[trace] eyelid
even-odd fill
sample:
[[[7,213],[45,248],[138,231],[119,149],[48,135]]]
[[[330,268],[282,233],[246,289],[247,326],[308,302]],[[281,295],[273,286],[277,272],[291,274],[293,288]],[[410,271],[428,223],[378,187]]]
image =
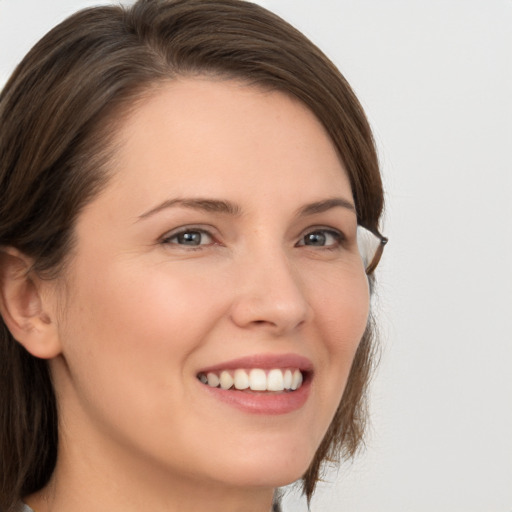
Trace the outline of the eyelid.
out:
[[[331,227],[325,226],[312,226],[302,232],[296,245],[296,246],[301,247],[315,247],[315,246],[308,246],[304,243],[301,243],[308,234],[319,232],[323,232],[329,234],[337,239],[337,243],[329,245],[321,246],[316,246],[317,247],[330,249],[335,248],[341,246],[343,242],[347,240],[346,236],[342,230]]]
[[[213,241],[207,244],[201,244],[195,247],[199,247],[202,245],[212,245],[216,243],[216,237],[213,233],[214,229],[210,227],[201,226],[197,225],[184,225],[167,232],[159,238],[158,242],[161,244],[170,244],[171,246],[170,240],[184,233],[191,232],[198,232],[202,234],[206,235]],[[171,244],[174,245],[182,245],[180,244]],[[188,247],[193,249],[193,246]]]

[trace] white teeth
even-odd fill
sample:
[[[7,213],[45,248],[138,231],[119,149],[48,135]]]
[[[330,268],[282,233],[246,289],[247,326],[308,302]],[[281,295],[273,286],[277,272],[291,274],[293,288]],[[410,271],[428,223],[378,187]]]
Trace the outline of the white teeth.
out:
[[[267,379],[267,391],[284,391],[284,379],[282,371],[278,369],[274,369],[269,372]]]
[[[223,389],[229,389],[233,386],[234,380],[233,382],[233,377],[226,371],[222,371],[220,377],[220,387]]]
[[[294,370],[288,369],[284,370],[278,369],[272,369],[268,371],[261,369],[251,369],[249,372],[243,369],[236,369],[234,372],[225,370],[220,372],[220,375],[213,372],[198,375],[199,380],[211,387],[227,390],[233,388],[238,390],[267,391],[275,392],[288,391],[294,391],[301,387],[303,382],[303,376],[300,370],[296,369]]]
[[[302,384],[303,380],[302,374],[299,370],[295,370],[293,374],[291,389],[294,390],[298,389]]]
[[[284,374],[284,379],[283,377],[284,385],[284,389],[288,389],[287,390],[291,389],[293,376],[291,370],[287,369]]]
[[[249,386],[251,390],[256,391],[263,391],[267,390],[267,378],[264,370],[260,369],[252,369],[249,374]]]
[[[207,375],[208,385],[212,387],[218,387],[220,382],[220,380],[218,376],[214,373],[208,373]]]
[[[249,380],[249,376],[247,375],[246,371],[241,369],[237,369],[234,373],[234,384],[235,388],[239,390],[243,390],[249,388],[250,384]]]

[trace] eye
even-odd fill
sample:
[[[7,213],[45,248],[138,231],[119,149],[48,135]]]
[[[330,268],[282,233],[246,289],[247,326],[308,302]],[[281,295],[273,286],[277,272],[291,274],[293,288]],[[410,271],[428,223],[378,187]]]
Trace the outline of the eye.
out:
[[[314,229],[316,230],[307,233],[301,238],[297,244],[297,246],[327,247],[331,248],[335,248],[339,246],[342,242],[344,238],[342,233],[338,231],[330,229]]]
[[[163,244],[179,245],[183,246],[196,247],[204,245],[209,245],[213,244],[213,236],[206,231],[198,229],[189,229],[191,228],[165,236],[162,240]]]

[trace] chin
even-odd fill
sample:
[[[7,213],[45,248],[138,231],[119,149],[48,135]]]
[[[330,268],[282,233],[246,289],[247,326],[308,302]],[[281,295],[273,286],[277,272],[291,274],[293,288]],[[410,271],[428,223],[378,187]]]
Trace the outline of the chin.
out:
[[[222,475],[226,482],[229,480],[232,485],[239,487],[280,487],[293,483],[302,477],[309,467],[316,451],[306,448],[302,442],[302,446],[287,447],[282,445],[278,450],[270,444],[264,449],[255,450],[241,449],[235,456],[225,460],[217,466],[216,476]]]
[[[278,463],[271,466],[267,465],[265,468],[259,467],[245,467],[231,474],[224,475],[223,482],[226,485],[238,488],[273,488],[282,487],[291,484],[301,478],[308,468],[309,464],[301,465],[300,469],[290,464],[282,463]]]

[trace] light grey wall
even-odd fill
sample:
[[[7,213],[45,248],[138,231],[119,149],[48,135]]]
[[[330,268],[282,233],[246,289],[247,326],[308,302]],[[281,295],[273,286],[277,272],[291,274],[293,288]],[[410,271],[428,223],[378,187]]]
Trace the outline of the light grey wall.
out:
[[[373,386],[373,426],[366,453],[352,466],[331,475],[313,502],[312,512],[512,512],[512,252],[512,0],[260,0],[262,4],[285,17],[312,38],[333,59],[351,83],[368,112],[379,147],[387,193],[387,212],[383,231],[391,238],[379,275],[379,308],[384,337],[382,362]],[[26,51],[50,26],[78,8],[99,3],[85,0],[0,0],[0,83]],[[306,509],[293,496],[288,499],[289,511],[298,512]]]

